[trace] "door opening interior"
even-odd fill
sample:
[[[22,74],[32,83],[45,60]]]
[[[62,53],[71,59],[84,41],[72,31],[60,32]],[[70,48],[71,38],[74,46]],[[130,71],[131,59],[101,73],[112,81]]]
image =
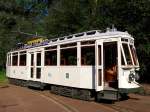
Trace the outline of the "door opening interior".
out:
[[[118,59],[117,61],[118,54],[117,47],[117,42],[107,42],[103,43],[103,53],[104,57],[103,55],[104,65],[104,87],[107,87],[118,88],[118,83],[117,78],[118,72],[117,68],[118,62],[117,63]]]

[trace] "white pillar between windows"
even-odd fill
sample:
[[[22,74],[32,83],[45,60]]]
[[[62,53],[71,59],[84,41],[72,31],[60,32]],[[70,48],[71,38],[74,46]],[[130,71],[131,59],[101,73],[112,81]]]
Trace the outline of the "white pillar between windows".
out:
[[[117,46],[118,48],[117,47],[118,55],[118,66],[120,69],[121,63],[121,40],[119,39],[117,43],[118,44]]]
[[[30,79],[31,73],[31,53],[27,52],[26,53],[26,60],[27,72],[27,79]]]
[[[30,65],[31,61],[31,54],[28,52],[26,52],[26,65],[28,66],[32,66]]]
[[[61,59],[60,54],[60,45],[57,45],[57,66],[60,66],[60,57]]]
[[[45,65],[45,52],[43,48],[41,51],[41,67],[44,67]]]
[[[18,61],[17,66],[20,66],[20,52],[18,52]]]
[[[11,56],[10,62],[10,66],[12,66],[12,53],[10,53],[10,58]]]
[[[118,67],[117,68],[118,68],[118,76],[117,76],[118,82],[120,77],[120,73],[121,73],[121,62],[123,62],[121,61],[122,59],[121,59],[121,38],[119,38],[117,43],[118,59],[117,60],[118,62],[117,63],[118,63]],[[119,82],[119,83],[121,83]],[[118,86],[120,85],[120,84]],[[123,59],[124,60],[124,59]]]
[[[37,68],[36,70],[37,66],[37,52],[34,52],[34,57],[33,68],[34,70],[33,74],[33,78],[36,78]]]
[[[81,42],[77,42],[77,66],[81,66]]]

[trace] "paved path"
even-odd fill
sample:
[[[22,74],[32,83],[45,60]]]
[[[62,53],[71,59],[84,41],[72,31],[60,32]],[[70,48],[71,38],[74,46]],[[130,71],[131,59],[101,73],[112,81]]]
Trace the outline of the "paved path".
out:
[[[2,88],[0,86],[0,112],[150,112],[150,96],[144,96],[132,94],[130,95],[130,99],[123,101],[115,102],[115,104],[107,104],[101,103],[91,102],[80,100],[70,98],[57,95],[50,93],[48,92],[50,91],[43,91],[28,89],[28,88],[11,85],[8,86],[10,87]]]
[[[131,94],[129,95],[130,97],[128,100],[124,101],[117,102],[114,104],[112,105],[116,108],[120,108],[120,111],[122,108],[122,112],[124,110],[129,110],[124,112],[150,112],[150,96],[143,96],[135,94]]]
[[[45,92],[35,91],[24,87],[20,87],[12,85],[8,85],[10,86],[5,88],[0,88],[0,112],[84,112],[116,112],[115,110],[101,104],[97,104],[93,102],[90,102],[79,100],[69,98],[55,95],[48,93],[50,92]]]

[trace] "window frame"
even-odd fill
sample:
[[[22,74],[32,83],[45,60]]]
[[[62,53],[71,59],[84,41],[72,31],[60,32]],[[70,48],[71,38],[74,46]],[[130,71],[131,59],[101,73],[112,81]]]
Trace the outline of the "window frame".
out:
[[[57,49],[51,49],[49,50],[45,50],[44,53],[44,66],[57,66]],[[52,51],[56,51],[56,64],[46,64],[46,52],[54,52]]]
[[[61,44],[60,47],[60,66],[78,66],[77,62],[78,64],[77,60],[78,61],[77,59],[78,55],[78,51],[77,42],[73,42],[71,43]],[[63,49],[64,50],[69,50],[67,49],[71,50],[69,49],[75,49],[76,51],[76,57],[75,55],[76,59],[76,64],[62,64],[62,56],[61,58],[62,54],[61,55]]]
[[[20,52],[19,53],[19,66],[27,66],[27,51],[22,51]],[[25,55],[25,64],[22,64],[21,61],[21,56],[22,56]]]
[[[96,54],[95,56],[96,51],[95,47],[96,43],[95,45],[96,41],[97,40],[87,40],[85,41],[81,41],[81,47],[80,45],[81,50],[81,54],[80,58],[81,60],[80,65],[83,66],[95,66],[96,62],[95,64]],[[94,47],[94,64],[89,64],[91,65],[87,64],[82,64],[82,48],[86,47],[84,48],[89,47]],[[82,44],[85,43],[87,44]]]
[[[34,66],[39,67],[43,66],[42,65],[42,52],[41,51],[37,51],[36,54],[35,60],[36,58],[35,63],[36,65]],[[40,54],[40,58],[39,59],[38,54]]]
[[[129,66],[139,66],[137,55],[136,57],[137,65],[135,65],[132,52],[130,46],[134,46],[133,47],[135,51],[135,47],[134,44],[133,39],[129,39],[133,41],[130,43],[130,41],[126,42],[125,41],[121,41],[121,47],[120,45],[121,49],[121,53],[120,54],[122,53],[124,62],[125,62],[125,64],[124,66],[121,62],[121,64],[122,67]],[[129,56],[130,54],[131,62],[133,64],[128,64],[127,61],[125,53],[123,46],[123,44],[126,44],[128,48]],[[122,61],[122,56],[121,59]],[[136,51],[134,52],[136,53]],[[136,55],[137,54],[135,54],[135,55]]]
[[[12,66],[18,66],[19,62],[19,52],[16,52],[12,53]],[[17,60],[15,65],[14,62],[14,57],[17,56],[17,59],[15,60]]]
[[[139,66],[138,58],[137,57],[136,50],[134,44],[129,44],[129,46],[131,53],[134,65],[135,66]],[[131,48],[132,45],[132,50]]]
[[[8,53],[7,56],[7,66],[11,66],[11,53]]]

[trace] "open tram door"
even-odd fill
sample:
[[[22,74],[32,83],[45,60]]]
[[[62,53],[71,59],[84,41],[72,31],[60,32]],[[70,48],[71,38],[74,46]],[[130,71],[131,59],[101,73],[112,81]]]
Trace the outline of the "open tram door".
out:
[[[118,87],[118,78],[117,80],[118,76],[118,52],[117,41],[106,41],[106,42],[102,40],[97,40],[96,43],[96,72],[95,83],[96,91],[102,91],[100,90],[110,89],[112,88],[117,89]]]
[[[103,71],[104,77],[104,89],[110,89],[112,88],[117,89],[118,87],[118,50],[117,50],[118,48],[117,41],[109,41],[107,42],[103,42],[103,65],[104,73]]]
[[[103,78],[103,54],[102,56],[103,52],[103,42],[98,40],[96,41],[95,56],[96,56],[95,60],[96,68],[95,83],[95,87],[96,91],[100,91],[103,90],[103,85],[104,85],[103,81],[104,83]]]

